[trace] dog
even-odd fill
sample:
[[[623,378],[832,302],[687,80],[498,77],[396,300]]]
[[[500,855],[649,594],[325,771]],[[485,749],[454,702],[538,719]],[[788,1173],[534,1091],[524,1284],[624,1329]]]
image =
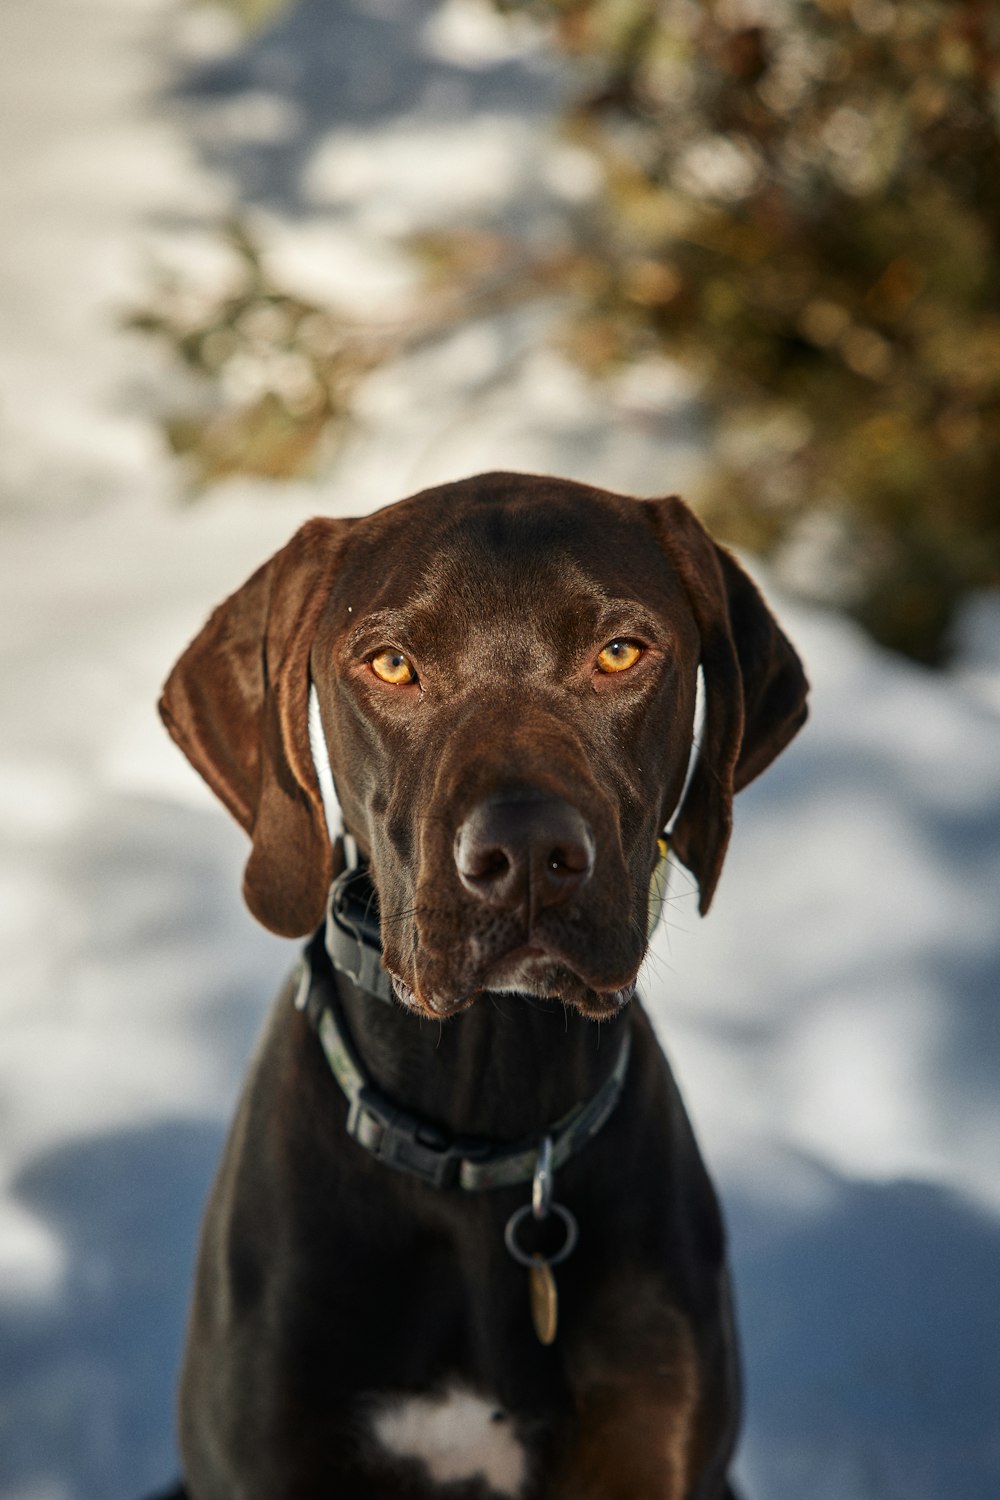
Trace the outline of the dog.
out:
[[[185,1494],[205,1500],[733,1500],[728,1475],[739,1422],[739,1372],[721,1214],[673,1078],[633,991],[662,892],[664,842],[698,882],[700,912],[708,911],[730,836],[733,794],[765,769],[805,721],[807,684],[800,661],[748,576],[679,499],[636,500],[565,480],[497,472],[432,489],[359,519],[313,519],[216,611],[170,673],[160,706],[169,734],[252,839],[243,888],[251,913],[273,932],[309,941],[264,1030],[218,1171],[204,1222],[181,1381],[180,1437]],[[699,746],[693,748],[699,667],[706,694]]]

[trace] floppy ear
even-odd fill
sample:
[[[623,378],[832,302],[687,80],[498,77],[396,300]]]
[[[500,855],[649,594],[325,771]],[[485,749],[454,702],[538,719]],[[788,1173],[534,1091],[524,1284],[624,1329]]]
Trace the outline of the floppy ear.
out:
[[[301,936],[313,930],[320,921],[332,875],[332,851],[308,736],[309,654],[351,522],[319,518],[309,522],[214,613],[171,671],[158,707],[167,728],[179,747],[253,840],[242,889],[251,912],[267,927],[283,936]]]
[[[671,835],[671,848],[698,879],[701,914],[708,910],[721,870],[731,830],[733,796],[764,770],[790,741],[806,719],[807,680],[797,654],[777,624],[750,578],[727,551],[716,544],[686,505],[676,497],[647,503],[653,514],[661,546],[680,577],[701,637],[700,660],[704,678],[706,705],[701,747]]]

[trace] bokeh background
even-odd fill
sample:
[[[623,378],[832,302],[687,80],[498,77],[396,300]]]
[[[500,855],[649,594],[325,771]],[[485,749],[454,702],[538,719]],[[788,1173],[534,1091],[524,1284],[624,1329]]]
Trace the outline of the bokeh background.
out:
[[[223,6],[174,0],[6,0],[0,20],[0,806],[0,1495],[6,1500],[134,1500],[174,1476],[173,1389],[200,1208],[258,1026],[296,947],[257,929],[238,898],[244,841],[164,736],[153,707],[163,676],[210,609],[312,513],[360,513],[428,484],[497,466],[556,472],[638,494],[686,493],[744,553],[807,661],[814,687],[812,720],[798,742],[739,802],[733,847],[713,913],[702,923],[681,869],[643,988],[725,1199],[744,1337],[749,1406],[739,1472],[750,1500],[994,1500],[1000,1486],[1000,614],[996,591],[1000,436],[998,42],[992,5],[869,1],[490,5],[486,0],[308,0]]]

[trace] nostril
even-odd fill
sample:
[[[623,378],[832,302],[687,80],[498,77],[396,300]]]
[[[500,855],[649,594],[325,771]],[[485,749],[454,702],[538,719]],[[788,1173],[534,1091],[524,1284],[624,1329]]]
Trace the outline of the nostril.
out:
[[[454,853],[455,862],[463,882],[480,883],[502,880],[509,871],[511,862],[508,852],[496,838],[488,836],[490,831],[481,827],[481,820],[474,817],[466,821],[459,830],[455,840]]]
[[[556,848],[550,851],[546,862],[548,870],[556,876],[578,876],[586,873],[591,865],[590,850],[582,844]]]
[[[460,872],[472,880],[487,881],[502,880],[511,869],[511,861],[502,849],[468,852],[464,864],[460,854],[459,863]]]
[[[454,849],[455,864],[462,884],[473,894],[492,905],[512,907],[529,901],[547,906],[564,900],[589,879],[593,870],[594,842],[589,828],[575,808],[560,798],[523,797],[488,799],[473,809],[457,831]]]

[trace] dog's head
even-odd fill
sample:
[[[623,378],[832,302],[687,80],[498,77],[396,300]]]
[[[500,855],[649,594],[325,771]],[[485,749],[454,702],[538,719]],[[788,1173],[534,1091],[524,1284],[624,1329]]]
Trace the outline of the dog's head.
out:
[[[487,989],[563,998],[591,1016],[611,1012],[630,992],[645,948],[647,895],[659,834],[676,810],[671,848],[698,880],[702,913],[712,900],[730,834],[733,795],[768,765],[804,723],[807,686],[800,662],[746,574],[677,498],[640,502],[561,480],[498,473],[437,488],[358,520],[312,520],[216,612],[176,664],[160,706],[171,735],[253,839],[243,890],[253,914],[277,933],[297,937],[319,924],[335,863],[308,727],[310,686],[314,686],[344,822],[368,859],[380,904],[384,960],[402,1000],[423,1014],[450,1015]],[[698,667],[703,670],[706,702],[701,743],[689,777]]]

